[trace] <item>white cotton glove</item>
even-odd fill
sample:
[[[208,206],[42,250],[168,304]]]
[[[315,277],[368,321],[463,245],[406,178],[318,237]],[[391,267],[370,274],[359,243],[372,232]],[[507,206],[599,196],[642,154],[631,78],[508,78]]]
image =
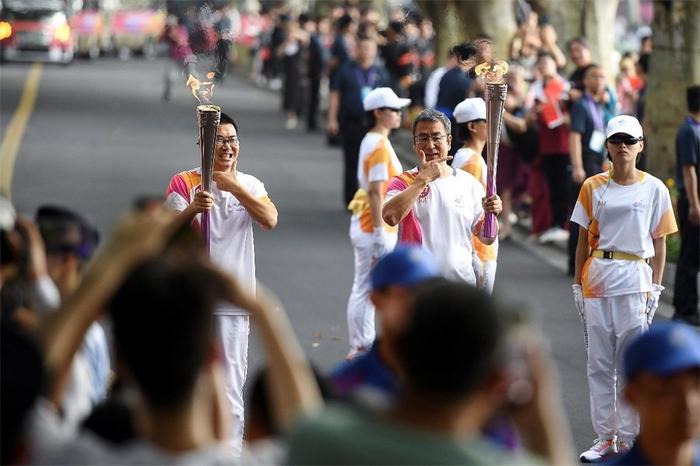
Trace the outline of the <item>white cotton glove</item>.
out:
[[[654,316],[659,304],[660,295],[665,288],[661,285],[654,283],[652,286],[652,291],[648,293],[646,305],[646,314],[647,324],[651,325]]]
[[[584,309],[584,301],[582,292],[582,288],[580,284],[572,284],[572,289],[575,303],[581,322],[585,324]]]
[[[384,229],[383,227],[375,227],[373,233],[372,258],[379,259],[389,252],[388,249]]]

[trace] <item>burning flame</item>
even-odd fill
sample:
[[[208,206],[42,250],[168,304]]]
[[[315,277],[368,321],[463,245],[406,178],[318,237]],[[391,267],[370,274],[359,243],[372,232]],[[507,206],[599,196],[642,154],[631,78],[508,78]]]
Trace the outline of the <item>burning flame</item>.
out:
[[[485,62],[480,64],[475,67],[475,75],[482,77],[488,83],[501,83],[505,80],[503,78],[507,73],[509,69],[507,62],[503,61],[496,61],[492,62]]]
[[[213,96],[213,89],[215,85],[213,81],[200,81],[192,75],[190,74],[186,83],[186,86],[190,87],[193,95],[197,99],[199,103],[209,103]],[[207,79],[212,79],[215,74],[211,72],[207,74]]]

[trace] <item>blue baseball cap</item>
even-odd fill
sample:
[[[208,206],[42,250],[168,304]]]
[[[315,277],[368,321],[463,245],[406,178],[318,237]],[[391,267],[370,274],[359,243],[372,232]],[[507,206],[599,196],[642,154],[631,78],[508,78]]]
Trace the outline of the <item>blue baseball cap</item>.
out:
[[[407,246],[403,245],[398,247],[380,259],[371,271],[371,282],[373,290],[391,286],[410,287],[418,283],[441,275],[435,258],[427,251],[417,246]]]
[[[625,352],[624,359],[625,376],[629,378],[645,370],[659,376],[667,376],[689,368],[700,367],[700,333],[689,325],[677,322],[667,322],[652,326],[649,331],[638,337],[629,346]]]

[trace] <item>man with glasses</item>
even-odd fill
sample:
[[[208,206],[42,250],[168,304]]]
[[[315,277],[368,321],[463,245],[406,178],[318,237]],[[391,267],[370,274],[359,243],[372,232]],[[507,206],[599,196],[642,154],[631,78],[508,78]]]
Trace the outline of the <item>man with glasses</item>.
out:
[[[400,244],[420,244],[436,257],[442,274],[449,279],[465,281],[473,285],[477,283],[472,264],[472,232],[477,240],[485,244],[492,244],[496,238],[486,238],[483,233],[484,214],[491,212],[497,215],[502,211],[502,203],[497,195],[487,198],[483,186],[474,177],[463,171],[448,166],[447,162],[451,157],[447,155],[452,142],[450,121],[444,114],[436,110],[428,109],[420,113],[413,125],[413,147],[419,162],[418,166],[391,179],[388,185],[386,199],[382,212],[385,222],[390,225],[401,224],[399,240]]]
[[[178,211],[194,223],[198,225],[201,212],[210,211],[210,251],[212,260],[226,271],[231,273],[248,291],[255,292],[255,260],[252,225],[254,221],[267,231],[275,228],[277,221],[277,210],[268,195],[263,183],[256,178],[237,170],[240,147],[236,122],[222,111],[216,138],[214,161],[214,185],[211,192],[201,190],[201,171],[199,167],[178,174],[173,177],[166,192],[166,205]],[[233,428],[233,448],[236,453],[240,452],[244,422],[243,387],[247,374],[247,365],[249,318],[244,310],[221,304],[217,307],[215,328],[221,343],[222,353],[227,373],[226,389],[227,397],[230,402],[234,419]]]

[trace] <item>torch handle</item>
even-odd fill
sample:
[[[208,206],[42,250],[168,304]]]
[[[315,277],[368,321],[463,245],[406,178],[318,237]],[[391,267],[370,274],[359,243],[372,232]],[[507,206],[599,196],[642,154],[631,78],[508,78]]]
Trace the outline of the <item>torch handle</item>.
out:
[[[496,194],[496,177],[497,171],[498,153],[502,124],[505,99],[507,92],[507,85],[503,83],[486,83],[484,97],[486,105],[487,125],[487,182],[486,193],[488,198]],[[497,231],[496,215],[493,213],[486,213],[483,228],[483,235],[487,238],[495,238]]]

